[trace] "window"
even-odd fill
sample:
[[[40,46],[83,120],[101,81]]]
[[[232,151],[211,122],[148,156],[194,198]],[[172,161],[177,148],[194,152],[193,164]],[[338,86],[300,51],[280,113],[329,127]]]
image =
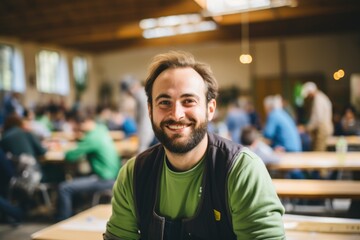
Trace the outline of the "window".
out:
[[[73,62],[73,72],[76,86],[78,87],[76,88],[85,88],[87,84],[88,76],[88,66],[87,59],[84,57],[76,56],[78,57],[74,57]]]
[[[37,88],[40,92],[53,93],[64,95],[69,94],[69,89],[68,70],[67,65],[66,58],[59,53],[54,51],[43,50],[38,53],[36,57],[37,75]]]
[[[0,89],[10,91],[23,92],[25,88],[24,67],[22,55],[19,50],[10,45],[0,44]]]

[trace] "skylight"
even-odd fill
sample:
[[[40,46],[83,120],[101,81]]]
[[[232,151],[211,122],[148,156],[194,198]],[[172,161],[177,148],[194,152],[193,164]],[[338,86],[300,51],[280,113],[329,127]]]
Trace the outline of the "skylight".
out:
[[[151,38],[155,38],[185,34],[197,32],[211,31],[216,29],[218,27],[214,21],[208,20],[205,21],[200,14],[184,14],[182,15],[178,15],[168,16],[157,18],[153,18],[145,19],[141,20],[139,25],[143,30],[143,37],[148,39]]]
[[[287,6],[295,6],[297,2],[296,0],[193,0],[196,2],[205,10],[205,15],[211,16],[215,16],[224,15],[242,12],[247,11],[252,11],[270,8],[273,8]]]

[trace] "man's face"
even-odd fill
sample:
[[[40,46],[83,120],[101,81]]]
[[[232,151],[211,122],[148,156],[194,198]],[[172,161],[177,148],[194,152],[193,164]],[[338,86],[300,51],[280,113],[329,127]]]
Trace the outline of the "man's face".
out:
[[[154,132],[159,141],[170,151],[176,153],[185,153],[191,150],[198,145],[201,140],[203,140],[207,131],[207,124],[212,118],[215,111],[216,103],[213,98],[207,105],[205,95],[206,87],[202,78],[196,71],[191,68],[179,68],[175,69],[168,69],[161,73],[157,78],[154,83],[152,91],[153,96],[152,105],[152,109],[149,105],[149,112]]]

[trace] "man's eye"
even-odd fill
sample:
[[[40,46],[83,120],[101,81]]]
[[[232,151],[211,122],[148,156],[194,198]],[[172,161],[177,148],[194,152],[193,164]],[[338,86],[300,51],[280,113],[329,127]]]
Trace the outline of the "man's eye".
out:
[[[162,106],[167,106],[171,104],[170,101],[163,100],[164,101],[160,101],[158,104]]]
[[[187,99],[183,101],[183,103],[189,105],[187,104],[192,104],[196,103],[196,101],[192,99]]]

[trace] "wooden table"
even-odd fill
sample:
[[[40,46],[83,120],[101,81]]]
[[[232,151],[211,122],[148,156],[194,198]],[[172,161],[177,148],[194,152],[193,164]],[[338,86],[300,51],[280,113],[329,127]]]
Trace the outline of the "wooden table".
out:
[[[353,135],[355,136],[344,136],[344,137],[347,142],[348,146],[355,147],[360,147],[360,136]],[[332,136],[327,139],[327,146],[330,147],[335,147],[337,142],[339,138],[339,136]]]
[[[139,143],[137,137],[129,137],[131,138],[127,138],[120,141],[115,141],[114,143],[118,154],[124,158],[129,158],[135,156],[137,153]],[[64,160],[65,152],[70,149],[76,147],[76,142],[66,141],[64,141],[61,143],[56,147],[47,151],[44,158],[46,162],[63,162]]]
[[[103,239],[102,235],[105,231],[106,227],[106,223],[109,218],[111,214],[111,205],[97,205],[97,206],[82,212],[68,219],[58,223],[50,226],[31,235],[31,238],[37,240],[98,240]]]
[[[75,139],[74,134],[72,133],[59,131],[55,131],[51,133],[51,135],[50,139],[65,139],[69,141],[74,141]],[[109,131],[110,135],[114,141],[119,141],[124,139],[125,137],[125,133],[122,131],[118,131],[112,130],[114,131]]]
[[[45,154],[44,159],[45,163],[50,163],[48,162],[55,163],[60,162],[60,163],[64,161],[65,157],[65,152],[76,147],[76,142],[63,140],[58,140],[60,141],[51,141],[53,142],[49,145],[49,149]]]
[[[334,180],[312,180],[278,179],[273,179],[273,183],[275,187],[277,193],[279,197],[298,198],[343,198],[360,199],[360,181]]]
[[[360,170],[360,152],[348,152],[344,155],[339,155],[335,152],[291,152],[287,152],[285,153],[279,153],[280,161],[277,163],[267,165],[268,169],[273,170],[290,170],[294,169],[311,170],[315,169],[338,170],[347,170],[351,171]]]
[[[327,240],[339,239],[346,240],[352,240],[359,239],[360,235],[360,220],[355,220],[335,218],[317,217],[310,217],[295,215],[284,215],[284,224],[287,240],[302,240],[306,239]],[[102,233],[105,232],[107,222],[111,214],[111,205],[98,205],[94,207],[76,215],[66,220],[50,226],[31,235],[32,240],[80,240],[84,239],[89,240],[97,240],[102,239]],[[334,233],[334,231],[347,232],[347,234],[341,233]]]
[[[296,240],[323,239],[325,240],[346,239],[350,240],[351,239],[355,240],[360,238],[360,220],[326,217],[319,217],[309,216],[295,215],[285,214],[283,217],[287,240]]]

